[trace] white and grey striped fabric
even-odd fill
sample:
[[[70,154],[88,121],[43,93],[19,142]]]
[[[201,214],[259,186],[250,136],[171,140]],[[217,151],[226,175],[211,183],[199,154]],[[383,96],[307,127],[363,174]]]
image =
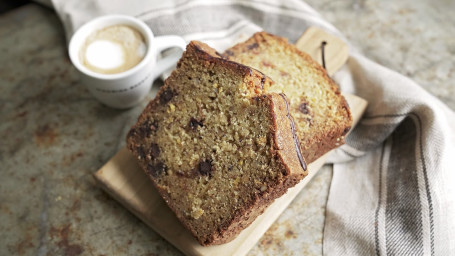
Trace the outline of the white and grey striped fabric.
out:
[[[364,117],[347,139],[347,144],[336,150],[330,157],[330,162],[334,164],[334,173],[327,206],[323,245],[324,255],[455,255],[455,114],[439,101],[410,80],[369,60],[352,49],[347,65],[333,77],[344,91],[353,93],[369,101],[369,105]],[[145,21],[156,35],[177,34],[188,40],[199,40],[204,41],[221,51],[257,31],[262,30],[286,37],[293,43],[308,26],[318,26],[338,36],[343,37],[332,25],[326,22],[309,6],[298,0],[202,0],[146,1],[140,0],[126,1],[98,0],[90,1],[68,0],[52,0],[55,8],[62,20],[68,37],[83,23],[101,14],[116,13],[132,15]]]

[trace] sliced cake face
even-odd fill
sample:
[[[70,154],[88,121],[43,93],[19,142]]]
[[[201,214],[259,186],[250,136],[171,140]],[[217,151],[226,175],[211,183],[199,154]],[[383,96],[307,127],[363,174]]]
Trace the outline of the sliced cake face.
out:
[[[246,41],[235,46],[225,51],[224,56],[229,59],[257,69],[273,79],[275,83],[268,91],[277,93],[284,92],[290,100],[291,112],[298,127],[298,134],[301,140],[305,159],[310,163],[331,149],[344,143],[344,136],[350,129],[352,120],[348,105],[344,98],[340,93],[338,86],[329,78],[324,69],[306,54],[300,51],[294,46],[288,43],[286,39],[271,35],[264,32],[259,32]]]
[[[211,49],[201,43],[191,42],[177,67],[153,101],[149,104],[139,118],[138,122],[128,134],[128,147],[138,158],[141,166],[152,179],[159,192],[184,225],[190,230],[200,243],[205,245],[225,242],[230,240],[251,222],[275,198],[285,192],[287,188],[295,184],[307,174],[302,168],[303,160],[296,149],[298,141],[292,131],[292,119],[288,116],[284,97],[277,94],[267,95],[262,94],[263,88],[270,85],[271,81],[261,73],[239,64],[222,59]]]

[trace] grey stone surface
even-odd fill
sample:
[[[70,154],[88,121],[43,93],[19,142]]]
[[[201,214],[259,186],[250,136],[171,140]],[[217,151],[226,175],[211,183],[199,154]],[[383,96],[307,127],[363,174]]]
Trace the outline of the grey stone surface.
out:
[[[451,109],[455,111],[455,17],[452,12],[455,8],[455,1],[445,0],[405,0],[395,1],[389,0],[385,1],[375,0],[371,1],[361,0],[332,1],[328,0],[319,1],[311,0],[308,3],[319,12],[327,20],[338,28],[347,38],[352,45],[366,56],[376,62],[411,78],[431,93],[446,103]]]
[[[124,143],[124,135],[146,103],[126,111],[112,110],[98,103],[78,81],[77,75],[67,56],[62,28],[53,12],[40,6],[31,4],[0,16],[0,231],[0,255],[181,255],[177,250],[97,187],[92,176]],[[455,110],[455,88],[453,84],[455,67],[455,20],[452,16],[455,2],[446,0],[428,1],[382,1],[378,0],[364,1],[321,1],[311,0],[307,2],[344,33],[353,46],[370,58],[413,79]],[[326,201],[332,174],[330,166],[325,166],[282,215],[249,254],[254,255],[318,255],[322,253],[322,235]]]

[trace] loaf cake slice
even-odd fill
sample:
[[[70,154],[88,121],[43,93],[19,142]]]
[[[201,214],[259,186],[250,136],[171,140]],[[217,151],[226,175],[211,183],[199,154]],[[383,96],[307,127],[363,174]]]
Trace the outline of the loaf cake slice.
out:
[[[275,84],[267,90],[271,92],[284,93],[288,96],[290,103],[290,111],[295,120],[302,147],[302,152],[308,163],[312,162],[330,150],[344,143],[344,137],[352,125],[352,117],[347,102],[341,94],[338,87],[328,75],[325,70],[308,55],[289,43],[286,39],[263,32],[258,32],[245,42],[237,44],[223,53],[226,58],[254,68],[259,70],[274,80]]]
[[[149,103],[127,135],[127,145],[166,202],[186,228],[190,230],[202,245],[221,244],[231,240],[265,210],[267,206],[306,176],[306,165],[300,151],[299,140],[296,135],[294,122],[289,112],[289,107],[285,94],[266,94],[264,90],[272,85],[272,81],[260,72],[249,67],[224,59],[216,52],[205,44],[198,42],[191,42],[171,75],[157,94],[156,98]]]

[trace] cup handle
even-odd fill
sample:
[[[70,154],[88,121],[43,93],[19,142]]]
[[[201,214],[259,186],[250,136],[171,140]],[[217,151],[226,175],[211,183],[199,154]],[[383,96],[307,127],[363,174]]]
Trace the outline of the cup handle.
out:
[[[182,54],[186,47],[186,42],[182,37],[174,35],[170,35],[168,36],[161,36],[153,38],[153,49],[155,52],[157,54],[163,51],[170,48],[179,48],[181,51],[174,52],[168,56],[164,57],[156,62],[154,69],[152,71],[152,75],[153,81],[164,72],[173,67],[180,58]]]

